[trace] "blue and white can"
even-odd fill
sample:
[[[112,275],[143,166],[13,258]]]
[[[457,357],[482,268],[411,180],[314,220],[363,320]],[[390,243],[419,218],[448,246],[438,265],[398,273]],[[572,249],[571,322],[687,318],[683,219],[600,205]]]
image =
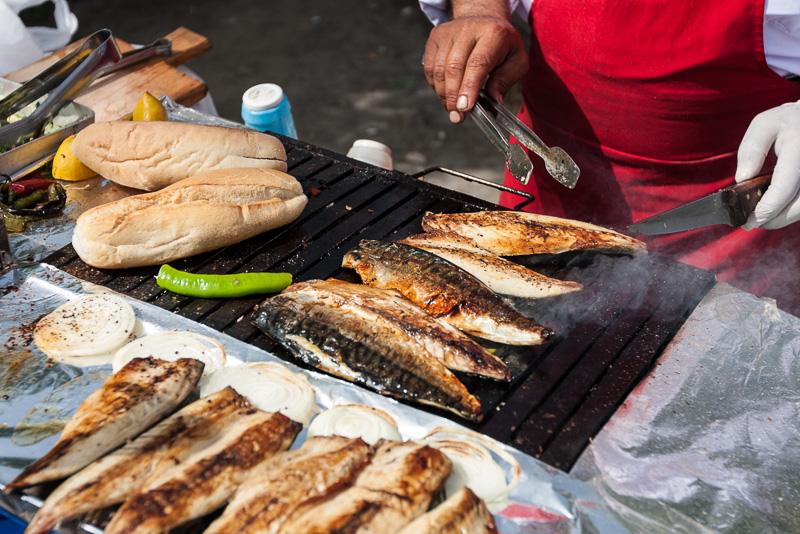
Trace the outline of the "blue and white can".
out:
[[[242,115],[245,125],[263,132],[273,132],[297,139],[297,135],[291,111],[291,107],[288,99],[279,85],[269,83],[253,86],[244,93],[242,99]]]

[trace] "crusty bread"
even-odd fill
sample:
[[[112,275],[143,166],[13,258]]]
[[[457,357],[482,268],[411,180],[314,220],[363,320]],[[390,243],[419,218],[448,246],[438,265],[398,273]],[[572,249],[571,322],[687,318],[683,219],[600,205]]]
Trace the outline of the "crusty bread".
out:
[[[78,218],[72,242],[77,253],[87,264],[100,268],[123,268],[160,264],[230,245],[291,222],[299,216],[307,201],[297,180],[288,174],[270,169],[243,168],[211,171],[180,181],[160,191],[136,195],[90,209]]]
[[[287,171],[286,153],[282,143],[272,135],[252,130],[165,121],[116,121],[91,124],[76,135],[71,148],[79,160],[103,177],[122,185],[148,191],[156,191],[178,181],[209,170],[251,167]]]

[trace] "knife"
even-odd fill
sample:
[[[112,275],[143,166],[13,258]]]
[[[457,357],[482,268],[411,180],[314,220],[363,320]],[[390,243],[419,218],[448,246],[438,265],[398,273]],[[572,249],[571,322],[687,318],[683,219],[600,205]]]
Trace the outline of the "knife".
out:
[[[659,235],[680,232],[717,224],[726,224],[733,227],[742,226],[747,220],[770,183],[772,176],[771,172],[720,190],[714,193],[684,205],[635,223],[627,228],[633,232],[643,235]]]

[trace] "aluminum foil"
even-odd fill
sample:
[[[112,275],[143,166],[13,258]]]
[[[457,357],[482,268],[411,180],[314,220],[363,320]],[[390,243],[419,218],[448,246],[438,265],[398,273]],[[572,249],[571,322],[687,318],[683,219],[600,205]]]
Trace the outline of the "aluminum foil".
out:
[[[571,474],[595,487],[631,530],[655,533],[697,533],[714,532],[757,533],[800,532],[800,329],[800,319],[778,310],[773,302],[762,300],[724,284],[718,284],[696,309],[660,359],[654,372],[634,391],[577,462]]]
[[[0,368],[0,486],[4,486],[24,468],[51,448],[64,424],[88,395],[99,387],[111,373],[110,365],[80,368],[50,361],[32,342],[32,326],[38,318],[71,299],[89,292],[108,290],[84,282],[50,266],[39,264],[18,270],[21,279],[15,287],[5,289],[0,299],[0,337],[3,364]],[[495,515],[500,531],[508,534],[529,533],[627,532],[596,491],[586,484],[510,447],[497,443],[499,447],[513,455],[522,468],[521,480],[511,493],[507,506]],[[322,409],[344,403],[362,403],[381,409],[394,418],[404,439],[420,439],[436,427],[463,428],[450,420],[433,415],[342,381],[314,372],[305,371],[286,363],[293,370],[306,374],[315,389],[318,407]],[[152,305],[125,297],[134,306],[139,323],[139,331],[144,334],[162,330],[190,330],[213,337],[222,343],[231,362],[280,360],[271,354],[192,321]],[[40,499],[30,496],[0,494],[0,507],[28,522],[41,504]],[[64,526],[63,532],[100,532],[92,525],[72,523]],[[297,439],[301,443],[305,434],[304,430]]]

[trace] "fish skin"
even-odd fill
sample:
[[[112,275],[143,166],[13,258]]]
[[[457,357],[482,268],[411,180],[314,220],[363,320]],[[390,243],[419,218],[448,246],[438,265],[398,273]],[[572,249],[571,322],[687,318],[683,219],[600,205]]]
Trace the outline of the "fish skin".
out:
[[[499,534],[493,517],[483,501],[471,490],[465,486],[432,510],[420,516],[400,530],[397,534]]]
[[[414,235],[398,242],[403,243],[423,249],[447,260],[473,275],[495,292],[513,297],[538,299],[561,295],[583,289],[582,283],[558,280],[538,273],[524,266],[507,260],[480,248],[471,240],[452,232],[434,232]]]
[[[286,522],[279,533],[306,534],[336,533],[359,534],[393,534],[403,526],[426,511],[434,495],[444,483],[452,468],[451,463],[443,453],[431,447],[411,442],[390,442],[383,440],[376,444],[376,451],[372,461],[355,480],[354,485],[333,497],[295,515]]]
[[[254,312],[252,320],[254,324],[293,353],[299,359],[311,366],[339,377],[365,386],[384,394],[449,410],[472,421],[479,421],[482,416],[480,403],[452,373],[436,359],[423,356],[417,345],[398,339],[393,330],[380,323],[367,323],[360,317],[341,309],[328,306],[318,299],[300,291],[280,294],[264,301]]]
[[[618,253],[642,253],[647,251],[647,245],[639,240],[604,227],[574,220],[517,211],[484,211],[472,213],[438,214],[426,213],[421,223],[425,232],[443,231],[453,232],[472,239],[483,249],[501,256],[534,254],[554,254],[578,250],[601,250]]]
[[[159,459],[182,434],[210,416],[218,417],[222,414],[228,414],[237,408],[241,396],[229,387],[214,394],[191,403],[151,428],[129,443],[94,462],[66,480],[49,495],[26,529],[24,534],[43,534],[51,531],[59,524],[89,512],[124,502],[153,470]]]
[[[204,363],[194,359],[182,359],[171,362],[150,357],[133,360],[113,375],[84,401],[65,426],[58,440],[46,454],[24,470],[5,489],[6,493],[25,487],[70,476],[105,454],[133,438],[179,406],[195,388],[202,374]]]
[[[295,283],[284,290],[284,293],[303,292],[313,295],[332,307],[340,307],[360,315],[369,323],[382,322],[389,328],[396,328],[398,336],[408,336],[449,369],[508,382],[514,377],[506,364],[453,326],[434,317],[396,291],[379,289],[361,284],[354,284],[338,280],[330,279]]]
[[[223,513],[205,530],[205,534],[223,534],[235,532],[241,534],[276,534],[286,521],[303,507],[308,507],[332,496],[352,485],[357,475],[370,462],[375,450],[359,438],[352,439],[335,436],[318,436],[310,438],[298,449],[283,452],[254,468],[238,489]]]
[[[355,269],[365,284],[382,289],[395,289],[434,316],[447,322],[466,333],[497,342],[514,345],[538,345],[549,339],[555,332],[520,314],[500,297],[473,276],[450,262],[424,250],[403,243],[371,241],[365,240],[345,255],[342,266]]]
[[[267,413],[252,407],[242,395],[237,397],[237,409],[205,420],[180,436],[156,465],[137,491],[126,499],[103,531],[107,534],[137,534],[163,532],[209,513],[224,505],[252,468],[281,451],[288,449],[303,425],[279,413]]]

